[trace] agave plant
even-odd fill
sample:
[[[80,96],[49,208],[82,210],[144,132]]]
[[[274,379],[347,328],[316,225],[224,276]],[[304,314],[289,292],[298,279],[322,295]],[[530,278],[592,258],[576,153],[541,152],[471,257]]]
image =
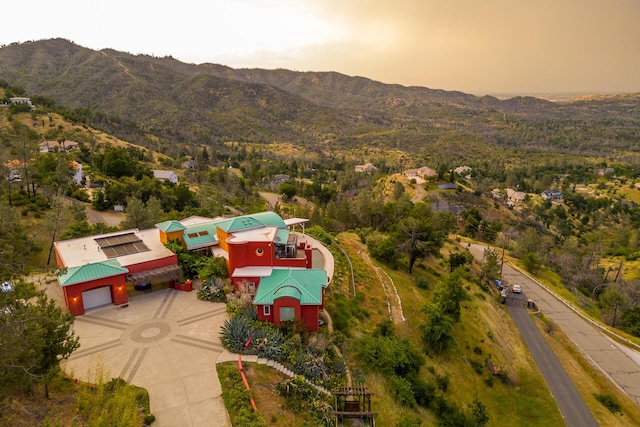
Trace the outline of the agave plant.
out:
[[[253,333],[253,327],[247,319],[241,316],[237,316],[225,321],[221,328],[221,340],[224,346],[230,351],[237,353],[239,353],[243,351],[247,342]]]

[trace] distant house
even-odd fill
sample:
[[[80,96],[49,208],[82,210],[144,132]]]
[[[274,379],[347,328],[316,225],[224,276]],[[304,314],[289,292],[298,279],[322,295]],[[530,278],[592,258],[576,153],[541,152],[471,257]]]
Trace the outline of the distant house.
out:
[[[404,171],[405,176],[410,179],[418,177],[418,169],[417,169],[413,168],[415,169],[408,169]]]
[[[447,213],[445,212],[450,212],[454,214],[458,219],[462,212],[467,209],[464,206],[460,205],[451,204],[443,200],[437,199],[431,206],[431,211],[435,213],[442,212]]]
[[[33,108],[33,106],[30,100],[30,98],[26,97],[11,97],[10,100],[11,104],[18,105],[19,105],[23,104],[28,105]]]
[[[355,165],[355,171],[358,172],[373,172],[377,170],[377,169],[374,165],[370,163],[365,163],[367,164],[359,165]]]
[[[463,175],[466,173],[471,171],[471,167],[465,166],[459,166],[453,170],[454,172],[455,173],[459,175]]]
[[[526,197],[526,193],[518,191],[516,191],[510,188],[507,188],[506,191],[508,200],[515,203],[522,203]]]
[[[74,170],[74,174],[72,178],[74,184],[81,187],[83,178],[82,164],[79,163],[75,161],[72,161],[71,164]]]
[[[57,152],[61,151],[64,152],[68,152],[72,150],[77,149],[79,145],[78,142],[66,140],[61,142],[52,140],[50,141],[45,141],[39,144],[39,149],[40,153]]]
[[[273,183],[283,183],[289,180],[290,176],[286,174],[275,174],[273,177]]]
[[[185,170],[188,169],[195,169],[195,160],[192,158],[182,164]]]
[[[613,168],[603,168],[598,170],[598,175],[602,176],[615,173]]]
[[[174,184],[178,184],[178,178],[177,174],[173,171],[169,170],[153,170],[154,178],[158,180],[163,182],[165,181],[169,181],[173,183]]]
[[[422,178],[425,178],[437,176],[437,172],[434,170],[426,166],[417,169],[417,175]]]
[[[552,190],[547,190],[543,192],[542,192],[541,196],[542,194],[543,199],[548,200],[560,200],[564,199],[562,194],[559,190],[555,189],[550,189]]]

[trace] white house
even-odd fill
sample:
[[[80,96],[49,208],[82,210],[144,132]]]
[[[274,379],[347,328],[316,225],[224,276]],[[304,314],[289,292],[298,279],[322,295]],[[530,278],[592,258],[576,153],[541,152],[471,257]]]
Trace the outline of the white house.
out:
[[[373,172],[377,170],[377,169],[374,165],[370,163],[365,163],[367,164],[359,165],[355,165],[355,171],[358,172]]]
[[[155,178],[163,182],[167,180],[175,184],[178,184],[178,178],[177,174],[173,171],[167,170],[153,170],[154,178]]]
[[[543,199],[552,200],[561,200],[563,199],[563,195],[560,191],[556,189],[551,189],[553,190],[547,190],[541,193]]]
[[[68,152],[69,151],[78,148],[79,145],[78,142],[67,140],[62,142],[56,141],[50,140],[52,141],[45,141],[39,144],[39,149],[40,153],[44,153],[60,151]]]
[[[72,161],[71,164],[74,170],[73,181],[75,185],[80,186],[82,185],[83,173],[82,168],[82,164],[79,163],[75,161]]]

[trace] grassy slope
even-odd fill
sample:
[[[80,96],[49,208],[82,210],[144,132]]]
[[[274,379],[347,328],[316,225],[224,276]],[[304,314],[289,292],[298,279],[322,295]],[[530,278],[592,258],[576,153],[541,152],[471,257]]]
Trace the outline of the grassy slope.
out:
[[[485,293],[474,284],[468,284],[470,299],[464,303],[462,320],[455,328],[456,347],[442,356],[428,357],[425,368],[431,367],[439,375],[448,375],[450,379],[448,397],[463,405],[470,403],[476,396],[486,405],[491,418],[490,425],[512,426],[529,425],[556,425],[562,423],[562,418],[552,398],[522,341],[512,321],[493,293]],[[367,271],[359,259],[354,242],[357,236],[350,234],[341,234],[338,239],[349,254],[357,272],[356,287],[366,295],[361,305],[370,315],[352,328],[352,335],[356,337],[370,332],[376,324],[387,318],[384,293],[373,274]],[[421,346],[417,328],[424,320],[419,308],[431,299],[431,291],[417,288],[410,277],[403,272],[386,269],[395,283],[402,301],[406,322],[396,327],[398,335],[408,338],[417,345]],[[359,366],[353,357],[354,341],[350,341],[351,347],[346,353],[349,365],[375,393],[374,405],[379,414],[377,419],[380,425],[393,425],[414,411],[396,405],[386,389],[383,378],[376,374],[365,374],[365,367]],[[492,375],[487,367],[479,374],[474,371],[471,360],[483,363],[488,360],[501,367],[508,373],[508,385],[495,378],[492,388],[485,383]],[[444,272],[445,265],[436,259],[429,263],[429,269],[421,269],[415,274],[425,276],[433,286]],[[433,422],[431,413],[421,410],[423,419],[429,424]],[[434,376],[424,368],[420,374],[427,380]]]

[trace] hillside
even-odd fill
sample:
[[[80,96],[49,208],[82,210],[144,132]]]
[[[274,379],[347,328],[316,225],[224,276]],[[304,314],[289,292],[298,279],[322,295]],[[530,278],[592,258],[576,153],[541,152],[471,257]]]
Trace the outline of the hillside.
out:
[[[333,72],[297,72],[286,70],[235,69],[215,64],[186,64],[169,57],[136,56],[110,49],[95,51],[61,39],[54,39],[0,47],[0,77],[13,85],[23,86],[29,95],[39,95],[76,109],[81,120],[106,130],[126,140],[164,152],[175,150],[176,144],[202,144],[214,146],[227,141],[250,141],[260,143],[287,142],[326,152],[365,145],[387,149],[400,147],[410,155],[427,156],[436,146],[456,140],[467,140],[493,147],[585,154],[635,150],[640,139],[640,95],[582,98],[561,105],[528,96],[502,100],[434,89],[385,84],[361,77],[352,77]],[[477,150],[463,148],[465,157],[478,157]]]

